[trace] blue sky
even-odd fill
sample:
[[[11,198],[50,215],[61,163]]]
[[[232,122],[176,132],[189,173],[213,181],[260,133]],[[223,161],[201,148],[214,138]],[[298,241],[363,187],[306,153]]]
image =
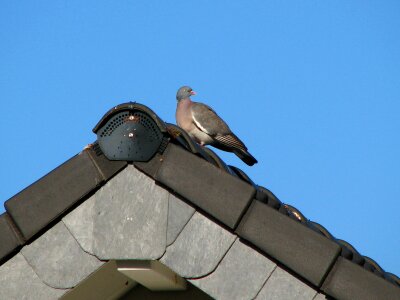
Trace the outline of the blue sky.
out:
[[[209,104],[229,123],[231,128],[246,144],[259,163],[253,167],[247,167],[234,155],[217,152],[228,163],[243,169],[255,182],[268,188],[282,201],[298,208],[306,217],[323,225],[336,237],[348,241],[362,254],[373,258],[387,271],[400,275],[400,216],[400,143],[399,139],[400,123],[400,3],[395,1],[200,1],[196,5],[184,1],[112,1],[0,1],[0,99],[2,106],[0,168],[0,198],[3,202],[77,153],[96,138],[91,130],[104,113],[114,105],[129,101],[137,101],[150,107],[165,121],[174,122],[176,89],[187,83],[199,94],[193,99]]]

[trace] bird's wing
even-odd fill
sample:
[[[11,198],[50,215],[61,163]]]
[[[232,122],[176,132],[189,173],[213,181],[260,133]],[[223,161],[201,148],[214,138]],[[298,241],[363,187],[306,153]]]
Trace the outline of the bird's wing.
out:
[[[235,135],[232,133],[225,135],[218,135],[214,137],[214,139],[224,146],[227,147],[235,149],[239,149],[243,151],[247,151],[247,149],[243,142]]]
[[[204,104],[196,102],[193,102],[191,109],[193,121],[196,126],[202,131],[213,137],[219,135],[223,135],[230,134],[231,132],[228,126],[217,114],[217,113],[208,106]]]
[[[224,148],[233,148],[240,149],[247,152],[247,149],[242,141],[232,132],[228,126],[217,114],[217,113],[208,106],[204,104],[195,102],[192,107],[192,116],[194,124],[202,131],[208,134]]]

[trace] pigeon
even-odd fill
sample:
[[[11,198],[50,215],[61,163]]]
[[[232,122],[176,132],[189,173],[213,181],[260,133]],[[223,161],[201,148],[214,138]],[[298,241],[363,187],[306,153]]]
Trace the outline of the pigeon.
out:
[[[246,146],[244,144],[230,129],[221,117],[210,107],[202,103],[192,101],[189,97],[197,94],[188,86],[184,86],[178,89],[176,97],[177,101],[176,118],[177,125],[186,131],[190,136],[193,139],[202,146],[206,145],[210,145],[224,151],[232,152],[238,156],[245,163],[250,166],[254,165],[257,161],[247,150]]]

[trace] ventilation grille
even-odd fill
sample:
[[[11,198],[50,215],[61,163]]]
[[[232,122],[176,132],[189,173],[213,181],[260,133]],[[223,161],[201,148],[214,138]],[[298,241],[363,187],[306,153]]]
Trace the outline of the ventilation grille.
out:
[[[97,133],[99,144],[106,157],[112,160],[145,161],[148,161],[157,151],[163,139],[163,135],[153,119],[147,114],[140,111],[130,110],[122,111],[114,115]]]
[[[111,136],[112,134],[117,128],[126,123],[139,123],[143,126],[150,131],[155,138],[161,138],[161,133],[154,121],[146,114],[139,112],[135,112],[129,111],[131,112],[124,112],[117,115],[107,122],[103,129],[99,131],[101,137],[107,136]]]

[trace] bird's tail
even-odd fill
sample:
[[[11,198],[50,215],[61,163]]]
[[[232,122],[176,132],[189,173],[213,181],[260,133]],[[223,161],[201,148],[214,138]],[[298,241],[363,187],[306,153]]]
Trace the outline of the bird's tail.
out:
[[[234,149],[233,152],[234,153],[245,163],[250,166],[251,166],[258,162],[248,151],[245,151],[241,149]]]

